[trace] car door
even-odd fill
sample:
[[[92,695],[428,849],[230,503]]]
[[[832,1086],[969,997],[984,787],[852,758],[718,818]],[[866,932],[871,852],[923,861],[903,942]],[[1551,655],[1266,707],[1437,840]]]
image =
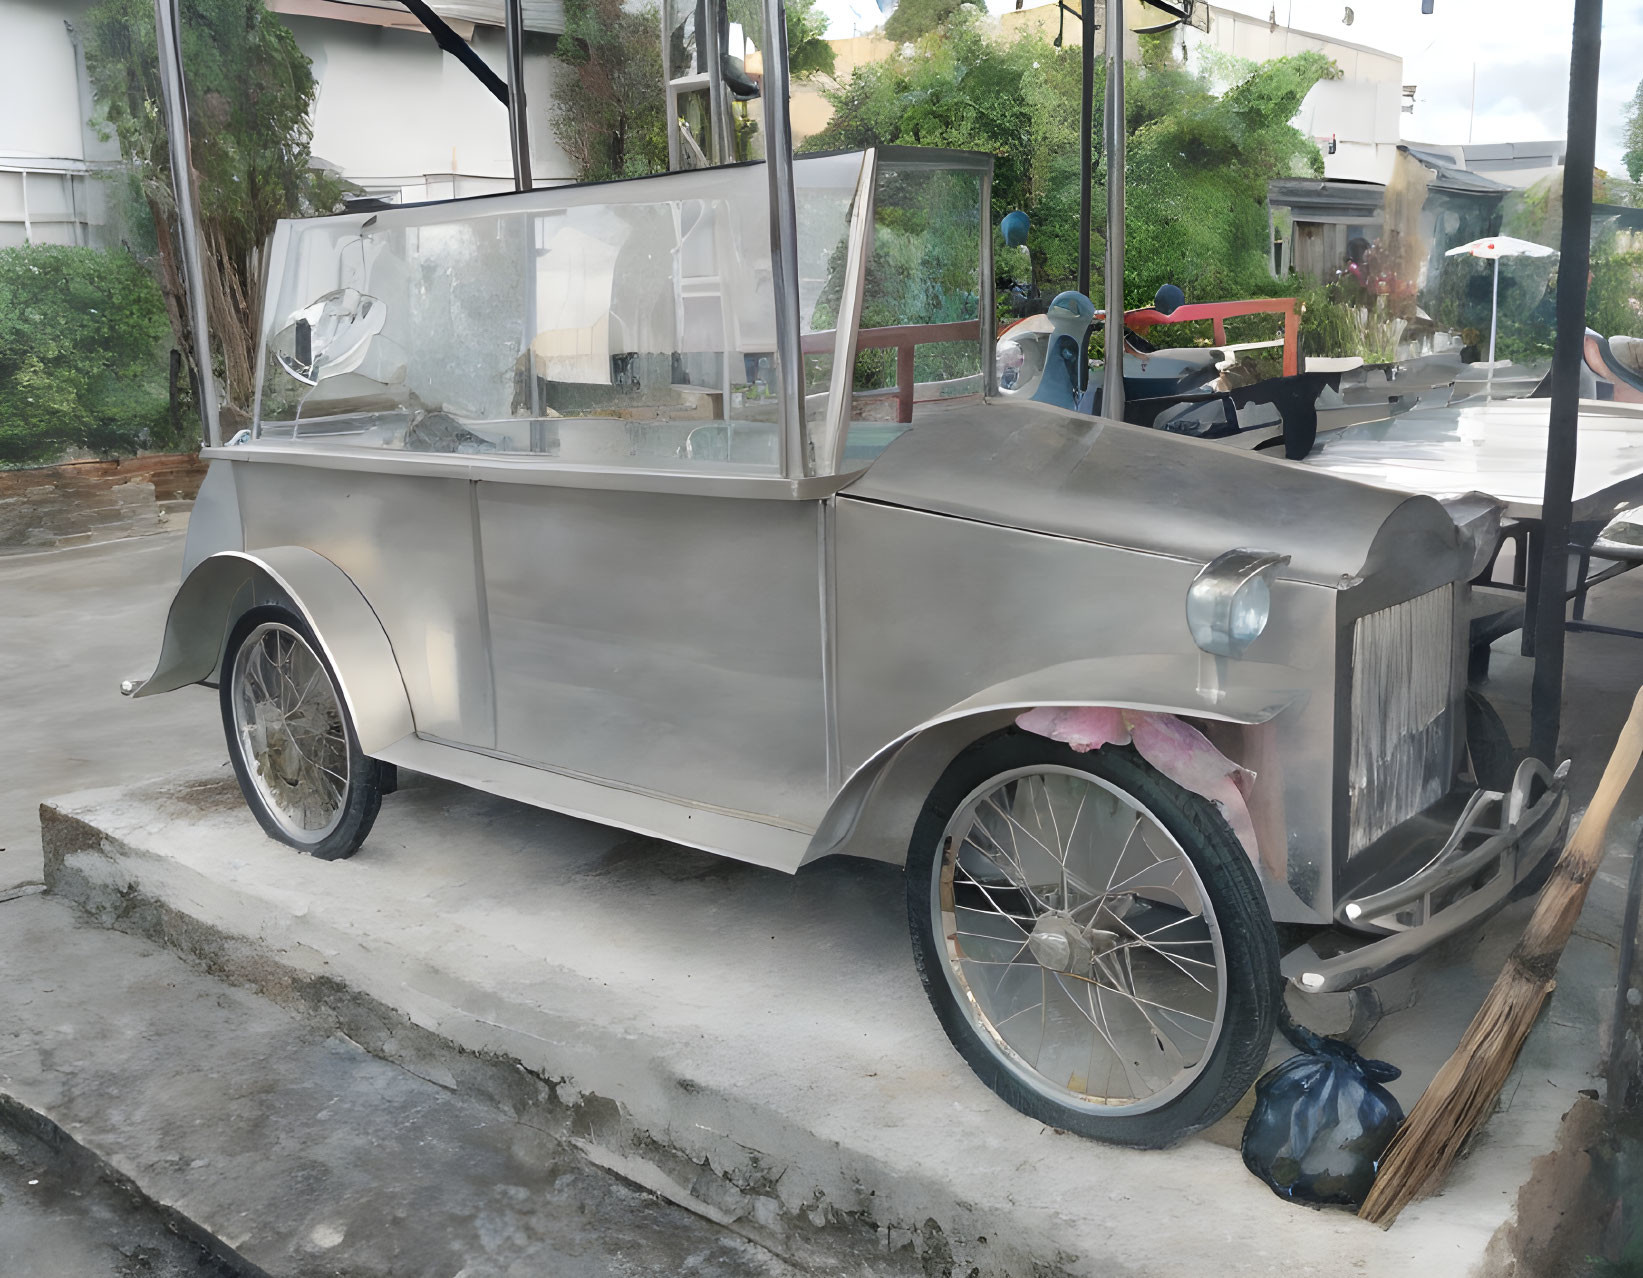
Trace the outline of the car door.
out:
[[[826,740],[818,541],[822,505],[810,500],[482,482],[478,484],[484,591],[494,669],[498,751],[529,762],[639,790],[800,827],[813,826],[824,809]]]

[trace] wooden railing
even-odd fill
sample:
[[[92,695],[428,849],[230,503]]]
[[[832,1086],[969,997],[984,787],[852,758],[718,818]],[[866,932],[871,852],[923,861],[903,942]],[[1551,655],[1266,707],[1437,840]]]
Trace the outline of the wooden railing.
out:
[[[1264,313],[1282,314],[1284,318],[1283,359],[1283,372],[1287,377],[1299,373],[1299,311],[1296,298],[1280,299],[1259,299],[1181,305],[1167,315],[1153,308],[1142,308],[1126,312],[1125,322],[1128,327],[1144,336],[1154,325],[1180,323],[1206,319],[1212,320],[1214,340],[1217,345],[1226,345],[1224,321],[1231,317]]]
[[[855,349],[893,349],[897,352],[895,390],[897,402],[896,422],[905,424],[912,421],[915,389],[914,354],[916,346],[942,342],[962,341],[979,342],[980,320],[974,319],[958,322],[893,326],[859,329]],[[802,337],[801,348],[805,354],[825,354],[834,352],[837,335],[835,329],[806,334]]]

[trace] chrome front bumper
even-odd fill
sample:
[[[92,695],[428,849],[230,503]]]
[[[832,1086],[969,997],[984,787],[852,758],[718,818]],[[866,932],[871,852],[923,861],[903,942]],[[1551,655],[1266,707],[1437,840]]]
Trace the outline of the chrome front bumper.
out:
[[[1508,792],[1481,790],[1470,796],[1444,843],[1418,870],[1397,882],[1344,900],[1337,915],[1344,928],[1377,934],[1332,954],[1317,939],[1284,956],[1281,971],[1298,988],[1315,993],[1344,991],[1370,982],[1410,962],[1437,943],[1479,922],[1508,902],[1516,888],[1555,851],[1569,813],[1566,761],[1553,773],[1536,759],[1520,763]],[[1541,790],[1531,807],[1530,796]]]

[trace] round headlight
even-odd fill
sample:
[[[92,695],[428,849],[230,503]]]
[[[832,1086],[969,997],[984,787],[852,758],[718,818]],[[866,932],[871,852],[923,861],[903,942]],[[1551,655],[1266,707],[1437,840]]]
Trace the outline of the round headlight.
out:
[[[1253,549],[1234,549],[1219,556],[1199,571],[1187,593],[1186,610],[1189,629],[1195,644],[1204,651],[1219,656],[1238,657],[1264,632],[1271,610],[1271,582],[1278,568],[1289,561],[1289,556]]]
[[[1005,338],[997,343],[995,356],[999,389],[1008,392],[1017,388],[1027,358],[1020,344],[1012,338]]]

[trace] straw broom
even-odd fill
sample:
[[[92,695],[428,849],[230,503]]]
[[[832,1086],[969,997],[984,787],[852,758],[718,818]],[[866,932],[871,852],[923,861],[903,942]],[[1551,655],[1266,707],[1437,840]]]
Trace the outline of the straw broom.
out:
[[[1467,1137],[1486,1120],[1544,1003],[1554,989],[1557,964],[1580,913],[1589,887],[1601,861],[1611,817],[1643,751],[1643,693],[1640,689],[1607,764],[1594,797],[1558,861],[1522,937],[1454,1053],[1441,1068],[1387,1148],[1376,1179],[1358,1215],[1386,1228],[1413,1199],[1437,1190]]]

